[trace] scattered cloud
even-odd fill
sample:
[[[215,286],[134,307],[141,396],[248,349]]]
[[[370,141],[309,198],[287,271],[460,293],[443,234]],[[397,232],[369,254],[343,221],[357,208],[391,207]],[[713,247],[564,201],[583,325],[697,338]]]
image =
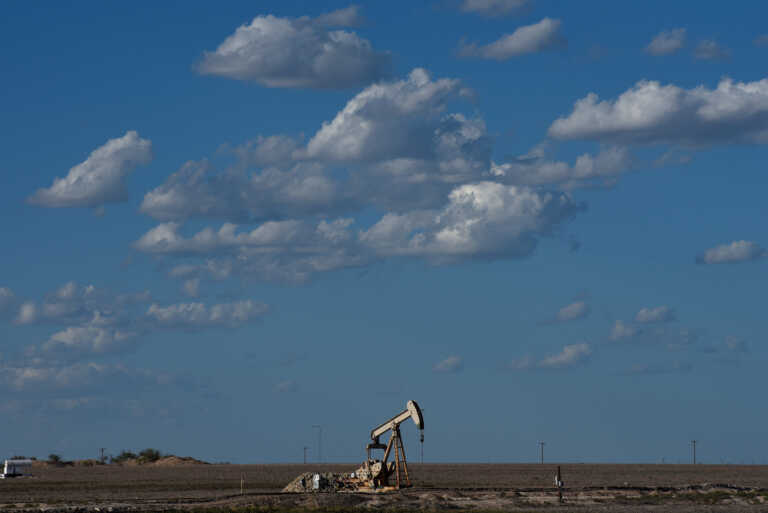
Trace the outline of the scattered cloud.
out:
[[[725,345],[727,349],[731,352],[736,353],[749,353],[749,347],[747,342],[744,338],[736,336],[725,336]]]
[[[586,207],[564,192],[549,192],[534,187],[560,179],[574,181],[617,174],[629,159],[625,150],[608,147],[595,156],[583,154],[572,168],[556,179],[520,179],[519,168],[504,167],[502,172],[491,171],[492,140],[482,120],[448,110],[456,102],[465,102],[470,94],[456,79],[433,79],[426,70],[416,68],[405,79],[373,84],[354,96],[334,118],[322,125],[306,144],[285,136],[261,137],[241,146],[225,148],[238,162],[221,174],[207,161],[188,164],[145,197],[140,210],[163,221],[135,241],[134,248],[146,253],[185,259],[169,271],[173,277],[188,280],[209,276],[219,279],[235,274],[271,281],[303,282],[320,272],[367,265],[394,257],[421,258],[437,265],[476,259],[522,258],[531,255],[541,237],[552,235]],[[224,218],[227,222],[186,236],[182,222],[192,217]],[[383,214],[376,220],[361,222],[353,216],[372,207]]]
[[[173,405],[183,401],[188,405],[202,394],[215,396],[204,382],[192,377],[176,376],[161,372],[126,367],[121,364],[109,364],[93,362],[61,363],[53,361],[38,360],[31,362],[0,362],[0,385],[4,391],[4,399],[0,404],[0,411],[20,414],[27,418],[36,416],[49,417],[74,411],[83,412],[89,409],[100,418],[145,417],[156,419],[163,417],[177,418],[184,414],[183,409]],[[83,421],[83,417],[78,416],[76,422],[79,426]]]
[[[681,151],[676,148],[674,148],[664,152],[664,153],[653,162],[653,166],[656,167],[677,166],[686,165],[692,162],[693,158],[689,153]]]
[[[69,362],[91,356],[104,356],[135,349],[146,336],[159,330],[171,329],[192,330],[217,327],[230,328],[257,321],[269,311],[266,304],[250,300],[245,300],[207,305],[199,302],[162,305],[155,303],[146,306],[152,299],[148,291],[125,294],[113,294],[90,285],[82,286],[71,280],[46,295],[42,301],[27,301],[21,304],[15,319],[16,324],[46,323],[60,326],[46,340],[36,345],[27,345],[24,355],[29,358]]]
[[[579,187],[588,187],[596,184],[611,185],[624,173],[632,168],[632,159],[627,147],[613,146],[601,149],[596,155],[585,153],[579,156],[573,165],[551,159],[548,154],[548,144],[540,144],[527,153],[501,165],[493,163],[490,172],[498,180],[517,185],[559,185],[561,189],[567,190]]]
[[[353,27],[358,26],[363,23],[364,19],[360,13],[360,8],[356,5],[349,5],[351,6],[320,15],[314,21],[315,24],[320,26],[335,27]]]
[[[537,367],[545,369],[551,369],[572,368],[588,360],[592,353],[590,346],[585,343],[567,345],[563,347],[562,351],[556,354],[548,356],[538,362]]]
[[[237,168],[219,174],[208,160],[196,162],[192,161],[186,163],[163,184],[146,193],[140,207],[141,212],[163,221],[180,220],[192,217],[209,217],[242,222],[262,219],[334,213],[345,208],[350,199],[343,197],[338,185],[330,179],[324,167],[318,164],[287,161],[285,167],[268,167],[252,174]]]
[[[325,123],[309,142],[306,150],[307,156],[336,162],[363,161],[424,156],[425,149],[431,144],[421,145],[436,135],[437,121],[445,110],[447,101],[460,95],[463,90],[458,80],[445,78],[432,81],[428,71],[416,67],[406,79],[372,85],[353,97],[331,121]],[[402,133],[393,133],[395,128],[401,126]]]
[[[80,326],[71,326],[52,334],[48,340],[41,346],[44,352],[49,353],[66,351],[76,353],[92,353],[99,354],[116,352],[126,346],[136,338],[137,332],[127,331],[112,325],[115,323],[114,319],[102,317],[100,313],[96,312],[92,320]]]
[[[566,306],[560,309],[551,322],[560,323],[586,318],[589,314],[591,310],[589,304],[584,301],[577,301]]]
[[[268,309],[266,304],[249,300],[242,300],[237,302],[208,305],[201,303],[180,303],[163,306],[155,304],[150,305],[146,313],[147,318],[160,327],[194,328],[222,326],[235,327],[261,319]]]
[[[582,365],[588,361],[592,354],[592,350],[589,344],[585,343],[579,343],[577,344],[565,345],[560,352],[545,357],[539,360],[536,360],[529,356],[509,362],[506,366],[508,370],[563,369],[570,369]]]
[[[54,324],[79,324],[88,322],[97,314],[103,318],[111,317],[116,312],[130,306],[149,302],[151,298],[149,291],[121,294],[114,294],[98,288],[91,284],[81,285],[73,281],[69,281],[58,288],[48,293],[40,301],[28,300],[21,304],[16,317],[16,323],[21,324],[43,323]]]
[[[694,57],[699,60],[720,60],[729,58],[731,54],[730,50],[721,46],[715,40],[701,40],[694,50]]]
[[[653,308],[643,308],[635,315],[635,322],[645,324],[670,322],[676,320],[675,310],[667,306],[660,306]]]
[[[759,47],[768,47],[768,34],[763,34],[758,36],[753,40],[753,42],[754,46]]]
[[[219,253],[237,254],[236,262],[229,262],[243,272],[263,277],[301,281],[313,273],[360,265],[391,257],[422,257],[437,265],[475,258],[489,259],[529,257],[537,245],[539,237],[551,234],[564,222],[584,210],[584,205],[575,203],[568,194],[539,192],[523,187],[508,186],[493,182],[480,182],[457,187],[448,195],[448,203],[440,210],[420,210],[397,214],[388,213],[368,229],[355,234],[350,230],[351,218],[313,224],[301,220],[266,222],[252,231],[237,232],[237,225],[225,224],[217,231],[207,228],[189,238],[180,235],[178,223],[163,223],[144,234],[133,246],[147,253],[204,256]],[[185,267],[184,273],[195,271]]]
[[[14,321],[18,324],[30,324],[36,321],[38,317],[38,309],[36,303],[33,301],[27,301],[21,304],[17,315]]]
[[[438,207],[456,184],[479,180],[488,174],[492,149],[492,140],[482,120],[447,110],[452,102],[465,101],[470,93],[455,79],[432,79],[424,69],[414,69],[406,79],[375,84],[355,95],[333,119],[323,124],[304,146],[294,139],[283,136],[263,137],[229,150],[238,160],[235,165],[220,173],[210,161],[189,162],[163,184],[145,194],[140,210],[161,221],[181,221],[191,217],[215,218],[238,223],[297,218],[310,216],[331,217],[357,212],[371,205],[399,211]]]
[[[461,4],[460,9],[465,12],[469,12],[491,17],[503,16],[519,12],[524,8],[529,5],[530,0],[463,0]]]
[[[620,320],[616,320],[611,330],[609,339],[615,341],[627,338],[631,338],[636,336],[642,333],[641,329],[637,327]]]
[[[682,48],[685,42],[686,32],[686,28],[675,28],[677,29],[666,30],[662,31],[654,37],[650,43],[646,46],[645,51],[650,54],[656,56],[661,56],[673,54]]]
[[[107,203],[122,202],[128,198],[124,180],[137,166],[148,164],[152,159],[151,141],[145,139],[141,139],[136,131],[128,131],[123,137],[112,139],[92,152],[86,160],[72,168],[65,178],[55,178],[52,187],[45,189],[40,189],[28,198],[28,202],[35,205],[46,207],[100,207]]]
[[[316,17],[281,18],[270,15],[255,17],[250,24],[242,25],[222,42],[215,51],[205,52],[198,68],[199,73],[255,82],[268,87],[309,88],[331,89],[355,87],[377,81],[389,75],[391,67],[391,58],[389,54],[375,51],[369,42],[353,32],[341,30],[329,30],[330,27],[346,27],[359,24],[361,20],[356,5]]]
[[[520,27],[510,34],[506,34],[496,41],[486,45],[469,44],[461,43],[458,54],[463,57],[474,57],[486,59],[505,60],[522,55],[560,48],[564,47],[567,43],[560,31],[561,21],[557,19],[545,18],[534,24]]]
[[[757,260],[768,256],[768,251],[752,241],[740,240],[725,244],[716,246],[705,251],[696,257],[697,264],[711,264],[734,263]]]
[[[16,297],[14,293],[10,288],[4,287],[0,287],[0,315],[4,312],[10,311],[12,307],[16,302]]]
[[[299,388],[297,384],[294,380],[286,380],[276,384],[274,388],[276,392],[281,393],[288,393],[297,392]]]
[[[198,297],[199,293],[200,279],[201,278],[197,277],[196,278],[192,278],[184,281],[183,285],[183,289],[184,293],[190,297]]]
[[[584,205],[575,203],[568,194],[543,193],[524,187],[506,186],[492,181],[459,186],[450,193],[448,203],[440,212],[416,211],[400,215],[389,213],[369,229],[360,233],[360,240],[381,256],[413,256],[424,257],[436,264],[454,262],[472,258],[492,259],[525,257],[530,255],[536,247],[539,236],[553,233],[560,224],[584,210]]]
[[[463,361],[461,357],[457,356],[451,356],[439,362],[433,366],[433,371],[443,373],[455,373],[460,371],[463,367]]]
[[[598,96],[592,93],[577,101],[571,114],[555,120],[549,128],[549,135],[556,139],[583,139],[618,144],[671,144],[691,147],[742,142],[768,143],[768,79],[752,82],[735,82],[725,77],[714,90],[701,86],[689,90],[672,85],[663,86],[657,81],[641,81],[614,100],[599,101]]]
[[[0,368],[0,382],[15,392],[46,392],[53,395],[65,395],[77,391],[82,392],[88,390],[95,391],[107,385],[114,386],[119,384],[136,385],[140,383],[160,385],[168,383],[168,376],[140,370],[132,370],[120,365],[105,364],[90,362],[60,365],[52,363],[39,362],[28,364],[3,364]]]

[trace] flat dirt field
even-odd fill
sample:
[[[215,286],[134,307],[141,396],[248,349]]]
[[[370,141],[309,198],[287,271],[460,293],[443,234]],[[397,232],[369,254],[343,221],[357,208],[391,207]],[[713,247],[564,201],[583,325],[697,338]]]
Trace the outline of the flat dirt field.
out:
[[[235,511],[291,511],[310,510],[340,512],[356,510],[401,511],[471,510],[484,511],[684,511],[768,511],[768,466],[704,465],[653,465],[561,464],[564,501],[560,502],[553,480],[557,464],[409,464],[413,487],[399,492],[379,493],[281,493],[281,488],[302,472],[350,472],[357,465],[184,465],[168,467],[151,466],[37,467],[30,470],[33,476],[0,480],[0,511],[161,511],[180,510]],[[241,476],[245,483],[243,494],[240,489]]]

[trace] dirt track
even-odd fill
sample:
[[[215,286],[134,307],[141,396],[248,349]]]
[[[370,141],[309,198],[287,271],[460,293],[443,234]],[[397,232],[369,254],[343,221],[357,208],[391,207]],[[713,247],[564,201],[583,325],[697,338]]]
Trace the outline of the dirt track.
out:
[[[281,494],[282,487],[302,471],[352,471],[356,465],[212,465],[165,467],[135,467],[35,468],[34,477],[0,481],[0,508],[6,511],[51,509],[62,510],[73,508],[154,511],[173,509],[217,508],[226,509],[251,507],[277,509],[345,509],[431,510],[444,509],[581,511],[768,511],[768,466],[698,465],[561,465],[565,485],[565,503],[561,505],[552,484],[555,465],[518,464],[502,465],[474,464],[411,464],[410,468],[415,487],[406,491],[387,494]],[[245,493],[240,495],[240,476],[245,478]]]

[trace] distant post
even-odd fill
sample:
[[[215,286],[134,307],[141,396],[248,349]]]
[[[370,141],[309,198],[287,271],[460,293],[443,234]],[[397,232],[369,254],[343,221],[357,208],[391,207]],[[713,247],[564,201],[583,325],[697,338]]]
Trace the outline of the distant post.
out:
[[[543,464],[544,462],[544,448],[545,442],[543,441],[539,441],[538,443],[540,447],[540,463]]]
[[[104,464],[105,463],[105,459],[104,452],[106,449],[107,448],[101,448],[99,449],[100,453],[100,457],[99,459],[100,463]]]
[[[322,426],[320,425],[312,425],[312,428],[314,428],[318,429],[318,462],[322,462]]]
[[[696,447],[697,439],[696,441],[695,439],[691,441],[692,449],[692,459],[694,466],[696,463]]]
[[[304,446],[303,449],[303,463],[306,464],[307,464],[307,452],[309,448],[308,446]]]

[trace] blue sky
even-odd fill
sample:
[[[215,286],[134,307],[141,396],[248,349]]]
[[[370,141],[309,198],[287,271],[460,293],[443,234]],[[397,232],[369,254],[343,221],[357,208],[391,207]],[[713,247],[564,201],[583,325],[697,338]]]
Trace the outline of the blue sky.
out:
[[[429,2],[257,2],[154,4],[5,5],[1,21],[0,209],[5,250],[0,253],[0,404],[5,430],[0,453],[74,458],[149,446],[217,461],[250,462],[300,461],[305,444],[317,453],[314,424],[322,425],[326,461],[360,461],[368,430],[415,398],[426,411],[426,461],[533,461],[539,440],[547,441],[547,457],[557,461],[687,462],[694,437],[702,462],[765,462],[761,403],[765,355],[764,305],[766,260],[765,158],[768,141],[768,31],[763,4],[570,2],[535,0],[458,0]],[[414,426],[404,432],[411,459],[419,453]]]

